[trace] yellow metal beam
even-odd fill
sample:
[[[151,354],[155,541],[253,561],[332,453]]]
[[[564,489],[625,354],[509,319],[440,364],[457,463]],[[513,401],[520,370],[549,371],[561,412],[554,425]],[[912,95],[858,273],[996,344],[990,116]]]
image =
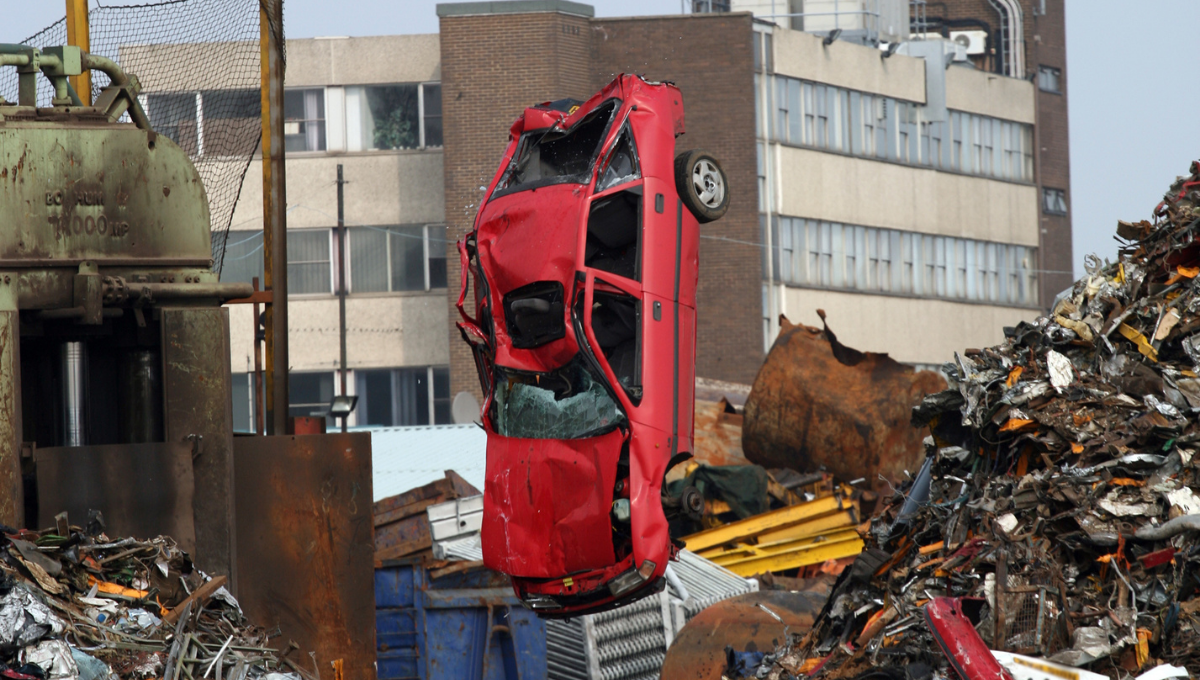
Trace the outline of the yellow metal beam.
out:
[[[806,538],[837,529],[855,527],[858,523],[858,511],[852,507],[846,510],[810,521],[761,533],[756,537],[758,545],[768,544],[783,541]]]
[[[863,542],[856,532],[849,532],[845,535],[833,537],[828,540],[812,544],[799,550],[753,557],[742,557],[725,561],[715,560],[718,564],[741,576],[746,577],[761,573],[782,571],[822,563],[828,560],[848,557],[859,554],[863,547]]]
[[[851,540],[859,537],[853,529],[844,529],[800,540],[784,542],[773,545],[749,545],[741,546],[722,555],[713,556],[712,560],[722,565],[735,563],[746,559],[801,552],[828,544]]]
[[[88,18],[87,0],[66,0],[66,13],[67,41],[69,45],[77,46],[84,52],[90,52],[90,36]],[[84,106],[91,106],[91,72],[85,69],[81,75],[69,77],[69,81]]]
[[[805,522],[759,534],[754,545],[740,545],[736,547],[715,546],[696,553],[708,559],[713,559],[719,555],[725,555],[757,547],[761,549],[765,545],[769,545],[817,537],[838,530],[853,528],[856,524],[857,513],[850,509]]]
[[[852,506],[850,502],[834,495],[812,501],[799,505],[788,507],[751,517],[719,527],[700,532],[684,538],[687,549],[693,552],[699,552],[708,548],[736,542],[741,539],[755,536],[769,530],[790,526],[838,512]]]

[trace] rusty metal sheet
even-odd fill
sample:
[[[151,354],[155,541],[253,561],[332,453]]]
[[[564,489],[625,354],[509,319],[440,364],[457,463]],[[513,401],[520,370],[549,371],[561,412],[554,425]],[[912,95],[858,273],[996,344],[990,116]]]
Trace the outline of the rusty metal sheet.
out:
[[[369,433],[337,433],[324,435],[244,437],[234,439],[237,518],[238,598],[250,619],[268,628],[278,626],[282,631],[282,645],[293,639],[304,653],[315,651],[318,668],[334,677],[330,662],[342,660],[345,680],[375,680],[375,613],[372,511],[371,445]]]
[[[742,443],[747,459],[768,468],[783,467],[806,473],[824,468],[844,481],[866,477],[866,484],[885,487],[878,474],[894,482],[905,479],[904,470],[915,473],[924,457],[922,442],[925,433],[910,425],[911,409],[927,394],[945,390],[945,380],[937,373],[913,370],[883,354],[863,352],[841,345],[832,331],[781,320],[781,331],[757,377],[745,406]]]
[[[36,451],[38,503],[38,526],[52,526],[56,514],[66,510],[73,524],[84,525],[89,509],[101,510],[109,535],[151,538],[160,534],[173,537],[184,551],[194,555],[196,545],[193,506],[194,485],[191,444],[169,442],[43,448]]]
[[[785,638],[785,625],[791,634],[802,636],[810,628],[825,602],[828,593],[818,592],[765,591],[748,593],[718,602],[704,609],[686,624],[669,648],[661,672],[661,678],[685,678],[689,680],[720,680],[726,664],[725,646],[730,646],[737,652],[752,651],[772,652]],[[782,623],[762,608],[766,608],[782,619]]]

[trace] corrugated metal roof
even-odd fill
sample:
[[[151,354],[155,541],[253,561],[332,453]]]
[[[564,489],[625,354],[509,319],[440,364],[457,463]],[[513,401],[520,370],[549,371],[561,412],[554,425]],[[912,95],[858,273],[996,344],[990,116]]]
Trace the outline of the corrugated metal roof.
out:
[[[479,426],[472,424],[382,428],[362,428],[372,434],[373,493],[375,502],[399,494],[443,478],[445,470],[453,470],[479,490],[483,491],[486,460],[486,434]]]

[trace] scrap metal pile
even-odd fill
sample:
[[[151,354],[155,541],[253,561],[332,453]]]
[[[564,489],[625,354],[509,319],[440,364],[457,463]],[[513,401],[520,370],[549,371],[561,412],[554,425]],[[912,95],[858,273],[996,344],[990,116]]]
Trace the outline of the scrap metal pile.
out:
[[[913,411],[913,424],[930,428],[925,465],[863,528],[866,550],[842,576],[812,631],[769,654],[757,677],[852,677],[868,671],[918,679],[945,675],[952,666],[967,680],[979,677],[990,659],[964,658],[972,645],[959,645],[938,628],[936,612],[978,610],[963,635],[979,637],[991,650],[1032,656],[1114,678],[1131,677],[1165,663],[1200,670],[1200,421],[1200,164],[1193,163],[1190,176],[1176,182],[1149,222],[1119,224],[1122,245],[1118,263],[1089,262],[1087,274],[1057,300],[1050,315],[1007,330],[1001,346],[967,351],[945,367],[952,389],[926,397]]]
[[[0,676],[8,680],[111,680],[123,678],[174,680],[212,678],[219,680],[297,680],[305,673],[269,647],[268,632],[247,623],[234,597],[224,588],[225,576],[209,579],[193,566],[190,557],[165,536],[144,542],[130,538],[111,540],[103,533],[101,519],[94,515],[86,529],[69,526],[63,517],[56,528],[41,532],[17,531],[5,527],[0,535]],[[285,663],[295,672],[280,672]]]

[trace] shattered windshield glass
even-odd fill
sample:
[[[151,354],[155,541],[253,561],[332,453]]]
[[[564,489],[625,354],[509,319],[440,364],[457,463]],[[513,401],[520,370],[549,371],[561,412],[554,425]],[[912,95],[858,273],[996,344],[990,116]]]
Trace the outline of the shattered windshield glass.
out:
[[[595,436],[610,431],[626,422],[625,414],[601,382],[586,368],[582,358],[578,356],[562,368],[544,373],[517,371],[497,366],[493,405],[493,420],[498,434],[511,437],[542,439],[574,439]]]
[[[559,183],[587,183],[590,178],[590,169],[611,118],[617,107],[617,100],[610,100],[566,131],[556,126],[527,132],[522,135],[517,151],[496,191],[507,192]]]

